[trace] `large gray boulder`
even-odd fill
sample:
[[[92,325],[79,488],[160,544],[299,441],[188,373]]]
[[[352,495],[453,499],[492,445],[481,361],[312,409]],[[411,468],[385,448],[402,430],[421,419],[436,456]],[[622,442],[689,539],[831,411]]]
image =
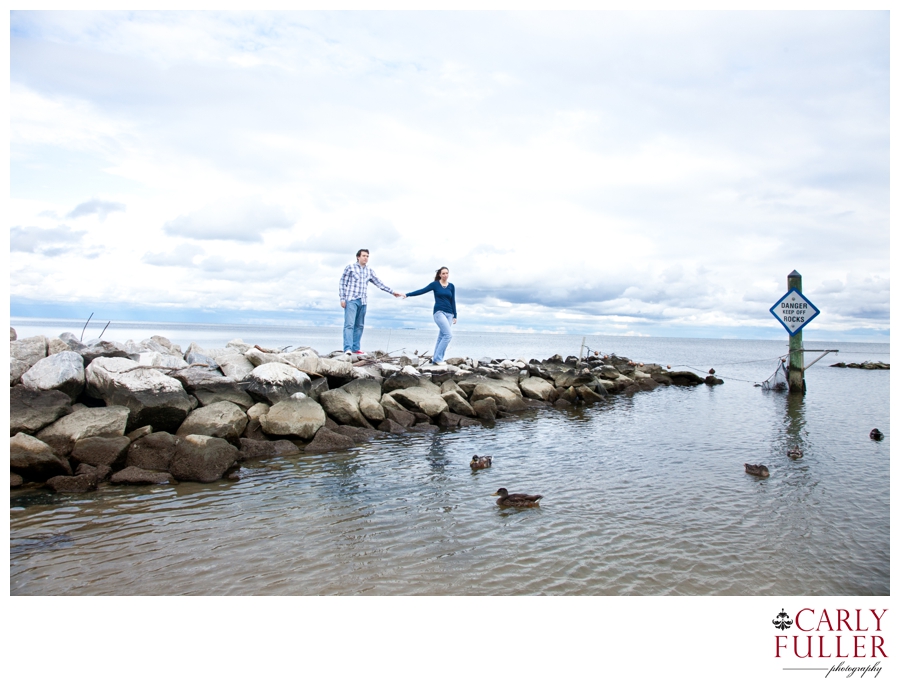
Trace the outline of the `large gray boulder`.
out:
[[[192,403],[180,382],[155,369],[137,369],[138,365],[133,360],[116,358],[97,358],[86,368],[87,394],[102,399],[109,405],[126,406],[130,411],[128,431],[146,425],[152,425],[156,430],[176,431],[192,409]]]
[[[477,415],[474,410],[467,400],[460,394],[454,391],[448,391],[440,396],[447,404],[450,412],[458,415],[462,415],[468,417],[473,417]]]
[[[530,376],[521,380],[519,384],[523,396],[528,398],[551,402],[555,401],[557,396],[553,384],[539,377]]]
[[[28,363],[10,356],[10,387],[19,384],[21,377],[31,367]]]
[[[351,378],[353,375],[353,368],[350,362],[321,357],[318,357],[316,373],[320,375],[341,378]]]
[[[248,422],[248,417],[240,407],[233,403],[227,402],[219,402],[194,410],[181,425],[177,431],[176,436],[203,435],[217,437],[234,442],[241,436]]]
[[[187,362],[182,357],[168,353],[163,353],[156,351],[146,351],[130,355],[130,359],[137,362],[140,366],[147,366],[165,369],[183,369],[189,366]]]
[[[255,367],[270,363],[285,363],[277,353],[265,352],[255,347],[251,347],[244,353],[244,357]]]
[[[287,440],[265,441],[241,438],[240,443],[239,460],[241,461],[293,455],[297,454],[301,451],[295,444]]]
[[[306,440],[313,438],[317,431],[325,425],[326,415],[322,407],[315,401],[309,398],[301,399],[288,399],[277,403],[271,407],[267,413],[258,416],[264,433],[271,435],[293,435]]]
[[[394,391],[392,391],[389,395],[405,408],[411,411],[424,413],[430,417],[435,417],[448,409],[447,403],[440,395],[418,386]]]
[[[75,399],[83,391],[85,383],[84,361],[81,355],[71,350],[50,355],[37,361],[29,370],[22,375],[21,382],[28,388],[41,391],[58,390]]]
[[[319,357],[315,353],[307,349],[283,353],[279,357],[281,362],[288,364],[307,374],[318,374],[318,367]]]
[[[32,436],[20,433],[10,438],[10,469],[21,475],[25,480],[43,482],[54,476],[61,475],[73,475],[69,462],[55,454],[50,445]]]
[[[10,326],[10,341],[14,341],[17,340],[17,334],[14,328]]]
[[[36,434],[37,438],[51,446],[54,452],[63,456],[68,455],[78,440],[95,436],[106,437],[124,436],[129,414],[128,408],[120,406],[109,406],[101,408],[85,408],[76,410],[44,428]]]
[[[326,391],[319,394],[318,401],[326,412],[330,416],[339,424],[370,428],[369,424],[360,411],[357,397],[341,388]]]
[[[86,364],[89,364],[97,358],[117,358],[130,359],[131,352],[120,343],[112,341],[105,341],[96,339],[87,342],[84,347],[77,351],[83,356]]]
[[[246,391],[253,397],[269,403],[274,404],[289,398],[296,393],[301,392],[308,396],[311,389],[311,382],[308,375],[289,365],[278,362],[263,364],[253,370],[247,377]]]
[[[380,380],[373,378],[357,378],[341,387],[341,389],[357,398],[360,413],[370,422],[379,423],[385,418],[384,409],[381,405],[382,389]]]
[[[16,340],[10,342],[10,357],[15,359],[22,363],[26,364],[29,368],[40,360],[47,356],[47,337],[40,335]]]
[[[304,448],[304,452],[314,454],[343,450],[349,450],[355,448],[355,442],[350,438],[341,434],[331,430],[326,427],[322,427],[316,434],[313,440]]]
[[[124,463],[131,441],[127,436],[111,437],[100,437],[96,436],[78,440],[74,444],[70,458],[76,463],[90,465],[96,467],[112,467],[119,463]]]
[[[181,481],[191,481],[207,483],[220,479],[238,460],[238,449],[223,439],[204,435],[189,435],[184,437],[178,442],[169,472],[177,479]]]
[[[167,432],[155,432],[135,441],[129,446],[126,459],[126,466],[149,470],[163,471],[167,473],[175,455],[175,451],[180,439]]]
[[[20,432],[31,434],[54,422],[61,417],[71,413],[71,397],[59,391],[39,391],[28,388],[22,385],[18,385],[11,388],[10,393],[10,436]]]
[[[383,380],[382,391],[386,394],[396,390],[401,390],[409,388],[414,388],[419,386],[419,378],[417,375],[405,373],[401,371],[392,374]]]
[[[250,361],[246,359],[242,353],[235,351],[216,356],[214,359],[226,376],[230,377],[236,381],[244,381],[254,370],[254,366]]]
[[[111,483],[119,485],[155,485],[166,484],[175,482],[175,480],[169,472],[144,469],[136,466],[129,466],[113,474],[110,479]]]
[[[474,402],[488,398],[493,398],[500,410],[512,412],[524,410],[526,407],[522,399],[521,392],[516,386],[515,392],[505,384],[497,382],[497,380],[490,379],[486,382],[478,384],[473,390],[469,398],[474,408]]]

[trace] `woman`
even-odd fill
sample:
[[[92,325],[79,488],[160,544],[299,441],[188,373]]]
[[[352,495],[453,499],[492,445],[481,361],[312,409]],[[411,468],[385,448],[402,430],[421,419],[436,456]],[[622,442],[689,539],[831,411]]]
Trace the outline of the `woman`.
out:
[[[448,282],[449,274],[448,268],[442,267],[437,271],[433,282],[422,289],[407,293],[406,298],[421,295],[433,291],[435,299],[433,314],[435,322],[439,329],[439,333],[431,363],[443,365],[445,352],[452,337],[451,325],[456,323],[457,319],[455,296],[455,288],[453,284]]]

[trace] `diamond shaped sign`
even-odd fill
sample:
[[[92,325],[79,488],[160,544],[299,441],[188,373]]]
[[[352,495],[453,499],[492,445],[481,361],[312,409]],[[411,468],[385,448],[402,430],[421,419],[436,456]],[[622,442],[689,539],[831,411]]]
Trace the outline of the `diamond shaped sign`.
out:
[[[792,288],[774,305],[770,308],[770,312],[779,320],[792,337],[821,312],[798,291]]]

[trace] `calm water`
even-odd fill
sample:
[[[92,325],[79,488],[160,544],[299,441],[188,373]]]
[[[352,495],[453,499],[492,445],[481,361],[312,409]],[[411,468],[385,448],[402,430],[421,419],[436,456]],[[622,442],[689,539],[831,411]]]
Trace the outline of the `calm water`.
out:
[[[834,361],[889,360],[887,344],[807,343],[808,347],[841,349],[807,371],[808,394],[800,400],[752,386],[770,375],[786,341],[734,341],[593,337],[587,345],[642,361],[716,369],[727,381],[721,387],[663,388],[571,412],[542,410],[484,428],[382,439],[349,452],[246,463],[240,481],[145,488],[109,487],[88,495],[60,496],[42,492],[13,492],[11,499],[11,594],[580,594],[889,595],[889,372],[829,368]],[[339,339],[337,330],[164,325],[136,326],[107,333],[117,341],[160,333],[179,343],[217,346],[234,337],[266,345],[309,345],[328,352]],[[537,357],[578,353],[581,336],[459,333],[451,345],[452,354]],[[432,331],[366,331],[367,346],[415,349],[423,351],[433,344]],[[545,495],[540,509],[500,512],[490,494],[500,487]],[[13,322],[21,336],[79,331],[82,324]],[[473,453],[494,455],[493,468],[472,474],[467,464]],[[766,463],[772,475],[764,481],[743,473],[743,462]],[[784,454],[793,444],[801,444],[805,457],[793,462]],[[867,433],[877,425],[886,435],[881,443],[870,441]]]

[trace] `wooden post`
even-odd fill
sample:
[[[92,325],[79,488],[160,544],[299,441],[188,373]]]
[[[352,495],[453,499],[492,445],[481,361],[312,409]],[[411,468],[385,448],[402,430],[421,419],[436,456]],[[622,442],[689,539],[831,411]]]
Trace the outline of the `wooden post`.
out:
[[[789,362],[788,373],[789,393],[805,394],[805,388],[802,329],[789,337]],[[802,294],[802,277],[795,269],[787,277],[788,290],[795,289]]]

